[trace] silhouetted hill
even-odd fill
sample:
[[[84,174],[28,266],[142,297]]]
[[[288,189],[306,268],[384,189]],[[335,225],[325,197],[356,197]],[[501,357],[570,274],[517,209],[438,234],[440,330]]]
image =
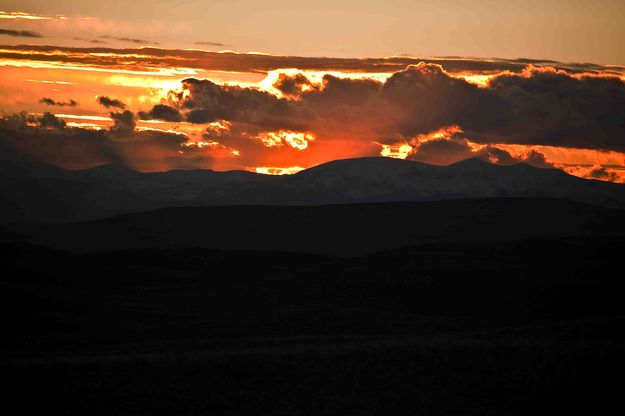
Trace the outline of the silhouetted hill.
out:
[[[208,170],[199,170],[140,173],[119,165],[107,165],[81,171],[68,171],[15,156],[0,160],[0,172],[4,178],[0,186],[0,222],[30,221],[39,222],[75,221],[168,207],[185,206],[242,205],[315,205],[405,201],[425,201],[470,198],[562,198],[609,207],[625,207],[625,185],[581,179],[555,169],[541,169],[522,164],[507,166],[493,165],[477,159],[472,159],[449,166],[436,166],[410,161],[376,157],[334,161],[311,168],[291,176],[277,177],[242,171],[219,172]]]
[[[589,237],[517,241],[430,243],[350,259],[283,252],[213,250],[198,248],[117,250],[92,254],[66,253],[21,243],[0,244],[0,322],[4,331],[0,343],[0,375],[4,382],[5,405],[17,406],[26,413],[109,415],[112,407],[133,414],[159,414],[154,409],[174,414],[387,414],[412,415],[417,407],[426,415],[566,414],[623,412],[619,379],[625,368],[622,345],[625,338],[625,283],[620,272],[625,239]]]
[[[497,199],[485,199],[314,206],[229,206],[170,208],[79,223],[21,226],[14,225],[6,230],[12,233],[10,238],[73,251],[82,252],[137,248],[201,247],[219,249],[271,250],[350,256],[366,254],[388,249],[440,241],[516,241],[525,239],[591,236],[625,236],[625,216],[622,210],[607,209],[560,199],[543,199],[501,198]]]
[[[619,378],[625,371],[625,282],[620,271],[625,244],[625,212],[580,201],[621,207],[623,186],[579,179],[554,170],[542,170],[523,165],[500,167],[473,160],[445,167],[381,158],[334,161],[285,178],[243,172],[179,171],[145,174],[115,164],[76,172],[11,158],[1,162],[0,293],[0,379],[4,387],[5,408],[19,408],[23,414],[107,415],[114,414],[414,415],[461,415],[594,414],[623,413]],[[28,221],[84,221],[39,224]]]

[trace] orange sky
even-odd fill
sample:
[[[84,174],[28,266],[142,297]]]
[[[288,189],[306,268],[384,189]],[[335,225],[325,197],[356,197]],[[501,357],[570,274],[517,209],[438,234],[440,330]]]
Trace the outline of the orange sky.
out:
[[[3,2],[4,12],[0,12],[0,28],[8,32],[0,38],[0,108],[5,118],[22,111],[31,114],[30,129],[46,111],[67,122],[61,133],[44,126],[43,139],[80,135],[80,131],[102,130],[109,142],[106,155],[94,150],[81,154],[59,144],[58,154],[16,141],[10,143],[51,163],[74,169],[117,160],[142,171],[181,168],[244,169],[273,174],[294,172],[332,159],[374,155],[408,158],[428,163],[446,164],[469,157],[483,157],[497,163],[525,162],[544,167],[555,167],[585,178],[625,182],[625,146],[619,145],[619,109],[607,104],[606,100],[623,97],[625,73],[623,49],[611,44],[598,31],[592,39],[603,46],[581,56],[585,43],[578,43],[577,55],[562,43],[553,54],[555,45],[546,42],[531,55],[548,59],[433,58],[435,46],[440,54],[526,56],[523,48],[511,49],[516,39],[509,33],[509,48],[494,49],[500,42],[465,47],[465,54],[451,47],[450,40],[434,30],[428,49],[417,43],[412,50],[404,40],[396,40],[394,47],[361,37],[357,43],[344,32],[341,37],[355,53],[327,53],[334,58],[314,57],[329,50],[323,36],[314,39],[325,46],[310,45],[312,38],[302,42],[302,33],[285,40],[284,32],[264,31],[264,38],[279,40],[270,48],[224,31],[220,37],[209,36],[193,17],[186,28],[180,14],[172,13],[171,31],[163,28],[165,14],[150,16],[137,14],[143,2],[115,6],[120,13],[60,1],[49,8],[27,2]],[[612,28],[614,11],[622,11],[617,3],[607,2],[602,6],[576,1],[568,2],[570,14],[542,31],[572,35],[568,25],[586,12],[602,20],[604,30]],[[514,125],[516,119],[503,113],[485,125],[486,111],[492,100],[512,100],[510,111],[523,111],[522,125]],[[473,27],[474,14],[459,1],[455,10],[447,10],[451,22],[465,17],[467,27]],[[401,91],[388,95],[395,81],[416,83],[414,96],[404,97]],[[388,16],[401,20],[397,10],[414,9],[400,1],[386,3]],[[377,6],[373,2],[354,14],[355,21],[368,22]],[[559,118],[581,123],[569,131],[552,125]],[[105,107],[98,102],[99,95],[120,101],[123,106]],[[562,2],[542,2],[543,13],[558,10]],[[181,81],[187,78],[211,80],[214,84],[185,85]],[[128,110],[132,126],[118,124],[115,120]],[[517,6],[501,6],[503,22]],[[585,106],[588,99],[603,102],[606,106]],[[162,117],[157,114],[159,104],[172,114]],[[138,22],[161,22],[149,30]],[[493,23],[484,30],[496,31],[504,26]],[[150,145],[140,146],[133,142],[137,137]],[[475,28],[475,41],[486,34]],[[388,39],[409,33],[400,29]],[[476,2],[476,11],[491,3]],[[172,142],[159,142],[160,132]],[[282,14],[289,17],[290,7],[284,6]],[[244,54],[233,50],[262,50]],[[347,6],[335,13],[350,13]],[[437,83],[431,89],[422,82]],[[217,1],[215,8],[228,6]],[[567,107],[568,114],[556,109]],[[585,63],[594,59],[602,64]],[[267,10],[256,15],[271,15]]]

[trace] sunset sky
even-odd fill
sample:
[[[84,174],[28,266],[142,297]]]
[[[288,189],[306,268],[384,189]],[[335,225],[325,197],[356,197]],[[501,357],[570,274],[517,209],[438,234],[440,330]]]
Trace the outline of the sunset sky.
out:
[[[582,177],[625,183],[625,8],[625,1],[554,0],[498,1],[485,0],[415,1],[325,1],[306,3],[287,1],[170,1],[150,0],[93,2],[24,0],[0,0],[0,150],[9,149],[71,170],[117,162],[142,171],[202,168],[221,170],[242,169],[264,173],[289,173],[334,159],[378,155],[404,158],[435,164],[450,164],[473,156],[504,164],[523,162],[542,167],[554,167]]]

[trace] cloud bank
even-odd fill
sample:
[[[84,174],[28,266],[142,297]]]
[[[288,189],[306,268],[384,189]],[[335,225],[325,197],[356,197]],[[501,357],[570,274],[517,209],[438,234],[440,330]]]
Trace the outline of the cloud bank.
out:
[[[143,116],[176,121],[183,119],[188,122],[200,124],[221,120],[249,125],[262,130],[274,129],[305,130],[328,136],[340,131],[342,135],[362,135],[364,140],[373,139],[387,143],[411,138],[450,126],[457,126],[473,143],[556,146],[625,152],[625,81],[613,76],[575,75],[560,70],[531,67],[520,74],[504,74],[494,77],[485,88],[451,76],[440,65],[421,63],[395,73],[384,82],[367,79],[344,79],[329,75],[324,76],[321,85],[315,85],[303,74],[280,76],[275,85],[287,98],[280,98],[262,90],[217,84],[209,80],[190,78],[183,80],[181,90],[170,93],[170,105],[157,105]]]
[[[76,146],[75,150],[89,148],[89,155],[98,154],[97,160],[123,156],[123,160],[134,167],[214,167],[215,160],[227,158],[229,168],[308,166],[338,158],[378,155],[407,158],[428,163],[447,164],[471,157],[481,157],[500,164],[524,162],[535,166],[563,168],[539,147],[568,150],[579,149],[597,154],[608,152],[625,156],[625,81],[608,70],[590,70],[590,64],[566,71],[559,66],[542,67],[523,61],[487,61],[453,60],[456,70],[472,65],[498,69],[483,85],[476,85],[437,63],[423,61],[397,70],[384,79],[331,74],[316,78],[303,71],[285,71],[277,76],[270,89],[217,83],[208,79],[186,78],[158,104],[146,109],[129,108],[119,99],[101,95],[96,101],[109,110],[112,123],[108,130],[97,133],[108,144],[99,148],[100,154],[88,146]],[[46,134],[31,131],[30,136],[64,137],[76,144],[79,140],[78,127],[64,125],[46,114],[26,123],[28,130],[34,124]],[[599,166],[578,174],[604,180],[617,180],[621,177],[613,170]],[[192,138],[186,133],[149,131],[141,122],[170,123],[172,130],[201,132]],[[375,61],[359,60],[360,70],[386,62],[394,65],[409,57]],[[244,56],[246,62],[269,63],[291,57]],[[316,63],[349,64],[350,60],[311,58]],[[145,153],[133,156],[131,148]],[[148,155],[159,162],[148,163]],[[21,145],[26,148],[30,139],[25,139]],[[227,59],[240,56],[224,54]]]
[[[159,69],[184,68],[202,71],[222,71],[246,73],[262,73],[287,68],[295,68],[305,71],[330,71],[372,73],[391,73],[403,70],[410,65],[416,65],[422,62],[442,65],[448,73],[494,74],[506,71],[520,73],[529,65],[554,67],[572,73],[595,73],[625,75],[625,66],[610,66],[587,63],[564,63],[547,60],[523,59],[487,59],[452,57],[431,58],[402,56],[375,58],[352,58],[308,57],[273,55],[253,53],[221,52],[150,47],[121,48],[105,47],[75,47],[44,45],[0,45],[0,59],[17,60],[25,62],[38,62],[71,65],[88,65],[101,68],[150,72],[158,72]],[[138,43],[150,43],[143,39],[119,38],[119,41]]]

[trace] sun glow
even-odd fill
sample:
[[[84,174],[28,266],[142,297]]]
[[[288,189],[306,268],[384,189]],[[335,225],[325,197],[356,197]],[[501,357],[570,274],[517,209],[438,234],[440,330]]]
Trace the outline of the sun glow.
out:
[[[405,159],[424,143],[439,140],[450,140],[455,135],[462,133],[462,129],[459,126],[453,125],[424,134],[418,135],[411,139],[406,141],[406,140],[393,144],[387,144],[376,142],[375,143],[381,146],[380,155],[384,157],[388,157],[401,159]],[[472,151],[476,152],[482,149],[483,145],[472,143],[468,143]]]
[[[297,166],[290,167],[257,167],[252,169],[257,173],[268,175],[289,175],[297,173],[305,169],[305,168]]]
[[[33,14],[28,13],[24,12],[12,12],[0,11],[0,19],[8,19],[15,20],[13,19],[36,20],[49,20],[53,19],[52,17]],[[63,16],[58,16],[58,18],[66,18]]]
[[[215,141],[206,141],[202,140],[200,141],[191,141],[183,143],[182,146],[187,147],[195,147],[199,148],[210,147],[212,148],[217,147],[221,144]]]
[[[486,75],[482,74],[464,74],[454,74],[454,77],[458,78],[463,79],[468,82],[476,85],[480,87],[487,87],[491,79],[501,74],[490,74]]]
[[[279,147],[287,145],[297,150],[303,150],[307,149],[311,141],[315,140],[316,136],[311,133],[288,131],[290,130],[282,130],[275,132],[266,132],[259,134],[256,138],[260,140],[265,147]]]
[[[463,132],[461,128],[456,125],[446,127],[442,128],[429,133],[418,135],[413,139],[413,141],[420,144],[431,141],[451,138],[455,135]]]
[[[314,86],[319,87],[323,85],[323,76],[330,75],[338,78],[347,79],[372,79],[381,83],[386,81],[392,74],[391,72],[370,73],[362,72],[319,71],[302,70],[295,68],[284,68],[266,72],[267,76],[263,80],[255,85],[260,89],[282,98],[286,98],[284,94],[273,86],[278,80],[281,74],[284,74],[292,77],[298,74],[304,75]],[[309,90],[311,86],[305,85],[301,87],[303,91]]]
[[[379,144],[382,146],[382,150],[380,151],[380,155],[384,157],[388,157],[401,159],[405,159],[411,153],[413,149],[408,143],[403,143],[395,146],[384,144]]]
[[[9,66],[21,68],[50,69],[60,69],[84,71],[122,74],[139,75],[168,76],[190,76],[197,75],[197,71],[191,68],[171,67],[141,67],[141,69],[133,70],[110,67],[101,67],[85,64],[79,64],[49,61],[38,61],[36,60],[26,61],[10,59],[0,59],[0,66]],[[32,52],[24,52],[25,55],[29,55]]]

